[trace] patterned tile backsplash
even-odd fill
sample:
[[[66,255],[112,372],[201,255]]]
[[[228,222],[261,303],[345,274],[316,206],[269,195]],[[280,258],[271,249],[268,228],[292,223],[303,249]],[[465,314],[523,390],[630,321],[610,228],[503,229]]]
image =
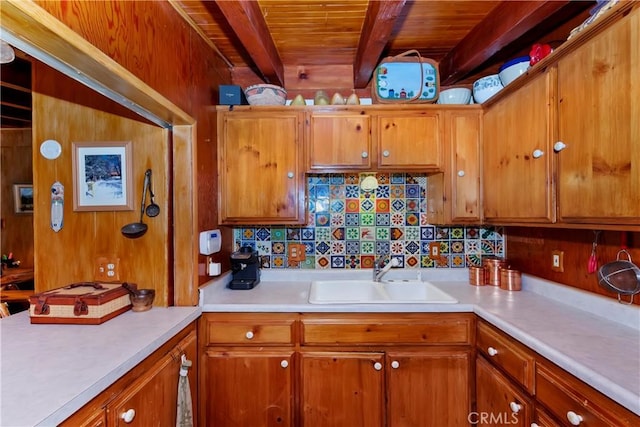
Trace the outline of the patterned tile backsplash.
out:
[[[372,268],[374,259],[383,254],[388,254],[397,259],[404,268],[461,268],[481,264],[481,256],[504,256],[504,242],[501,228],[469,226],[440,227],[428,224],[426,219],[427,205],[426,188],[427,176],[420,174],[390,173],[350,173],[346,174],[320,174],[307,176],[309,218],[307,226],[263,226],[238,228],[234,229],[235,251],[242,246],[250,246],[258,250],[263,268],[345,269]],[[299,264],[288,260],[288,248],[291,243],[304,244],[307,259]],[[360,188],[361,179],[373,174],[379,182],[377,190],[367,191]],[[429,247],[432,242],[439,242],[441,257],[437,263],[429,257]]]

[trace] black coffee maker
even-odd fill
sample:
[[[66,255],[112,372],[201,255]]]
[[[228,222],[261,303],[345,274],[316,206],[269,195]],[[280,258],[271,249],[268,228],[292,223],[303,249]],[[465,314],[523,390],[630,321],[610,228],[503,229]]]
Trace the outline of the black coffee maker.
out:
[[[230,256],[231,261],[232,279],[228,286],[230,289],[239,290],[246,290],[254,288],[260,281],[260,266],[257,252],[250,246],[243,246],[239,251],[233,252]]]

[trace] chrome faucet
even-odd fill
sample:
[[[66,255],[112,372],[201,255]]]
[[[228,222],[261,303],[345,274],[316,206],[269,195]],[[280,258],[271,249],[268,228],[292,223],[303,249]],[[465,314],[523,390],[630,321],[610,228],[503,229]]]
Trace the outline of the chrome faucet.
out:
[[[397,267],[399,264],[398,258],[390,258],[389,262],[383,267],[383,262],[384,264],[385,259],[389,257],[388,255],[382,255],[374,261],[373,276],[373,282],[379,282],[386,273],[393,267]]]

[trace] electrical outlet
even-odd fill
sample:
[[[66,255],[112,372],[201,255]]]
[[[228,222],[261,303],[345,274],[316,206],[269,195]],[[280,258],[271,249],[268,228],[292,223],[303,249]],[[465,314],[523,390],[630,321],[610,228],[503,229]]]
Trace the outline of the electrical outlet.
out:
[[[564,271],[563,264],[563,258],[564,252],[559,250],[556,250],[552,251],[552,264],[551,269],[554,271],[558,272],[562,272]]]
[[[429,245],[429,256],[432,260],[436,260],[436,261],[440,259],[440,243],[438,242],[431,242]]]
[[[96,258],[95,267],[94,277],[94,281],[101,282],[116,282],[120,281],[119,258],[114,256],[106,257],[108,256],[101,256]]]

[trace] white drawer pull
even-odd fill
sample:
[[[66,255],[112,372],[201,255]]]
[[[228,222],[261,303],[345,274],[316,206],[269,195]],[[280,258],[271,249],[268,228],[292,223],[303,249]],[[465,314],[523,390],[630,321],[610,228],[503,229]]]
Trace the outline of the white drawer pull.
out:
[[[494,355],[498,354],[498,350],[492,347],[488,347],[487,353],[488,351],[489,356],[496,356]]]
[[[463,170],[459,170],[457,174],[459,178],[460,177],[464,177],[465,175],[465,171]]]
[[[364,151],[361,153],[361,157],[363,158],[367,158],[368,156],[368,152]]]
[[[572,411],[568,411],[567,414],[567,418],[570,424],[576,426],[580,425],[583,420],[583,417],[579,415]]]
[[[123,419],[125,423],[130,423],[132,422],[134,418],[136,413],[134,409],[130,409],[125,412],[121,414],[121,419]]]
[[[535,150],[534,150],[532,154],[535,159],[536,157],[536,159],[541,157],[545,154],[544,153],[542,150],[538,149]]]
[[[294,173],[292,172],[288,172],[287,175],[288,178],[291,179],[294,177]]]
[[[531,427],[540,427],[537,423],[533,422],[532,422],[530,426]]]
[[[378,362],[376,362],[375,364],[374,362],[374,366],[373,364],[375,370],[380,371],[382,368],[382,364]]]
[[[384,157],[388,157],[390,156],[390,152],[388,150],[384,150],[382,154],[383,154]]]
[[[247,333],[246,331],[245,337],[250,340],[251,339],[254,337],[254,333],[252,331],[248,331]]]
[[[522,409],[522,405],[512,401],[509,405],[511,410],[514,414],[516,414]]]
[[[566,148],[566,144],[561,141],[559,141],[555,143],[553,147],[555,152],[559,152]]]
[[[280,363],[281,367],[283,368],[287,368],[289,364],[287,360],[282,360]]]
[[[391,366],[394,370],[395,369],[399,368],[400,365],[399,362],[394,360],[395,361],[392,361]]]

